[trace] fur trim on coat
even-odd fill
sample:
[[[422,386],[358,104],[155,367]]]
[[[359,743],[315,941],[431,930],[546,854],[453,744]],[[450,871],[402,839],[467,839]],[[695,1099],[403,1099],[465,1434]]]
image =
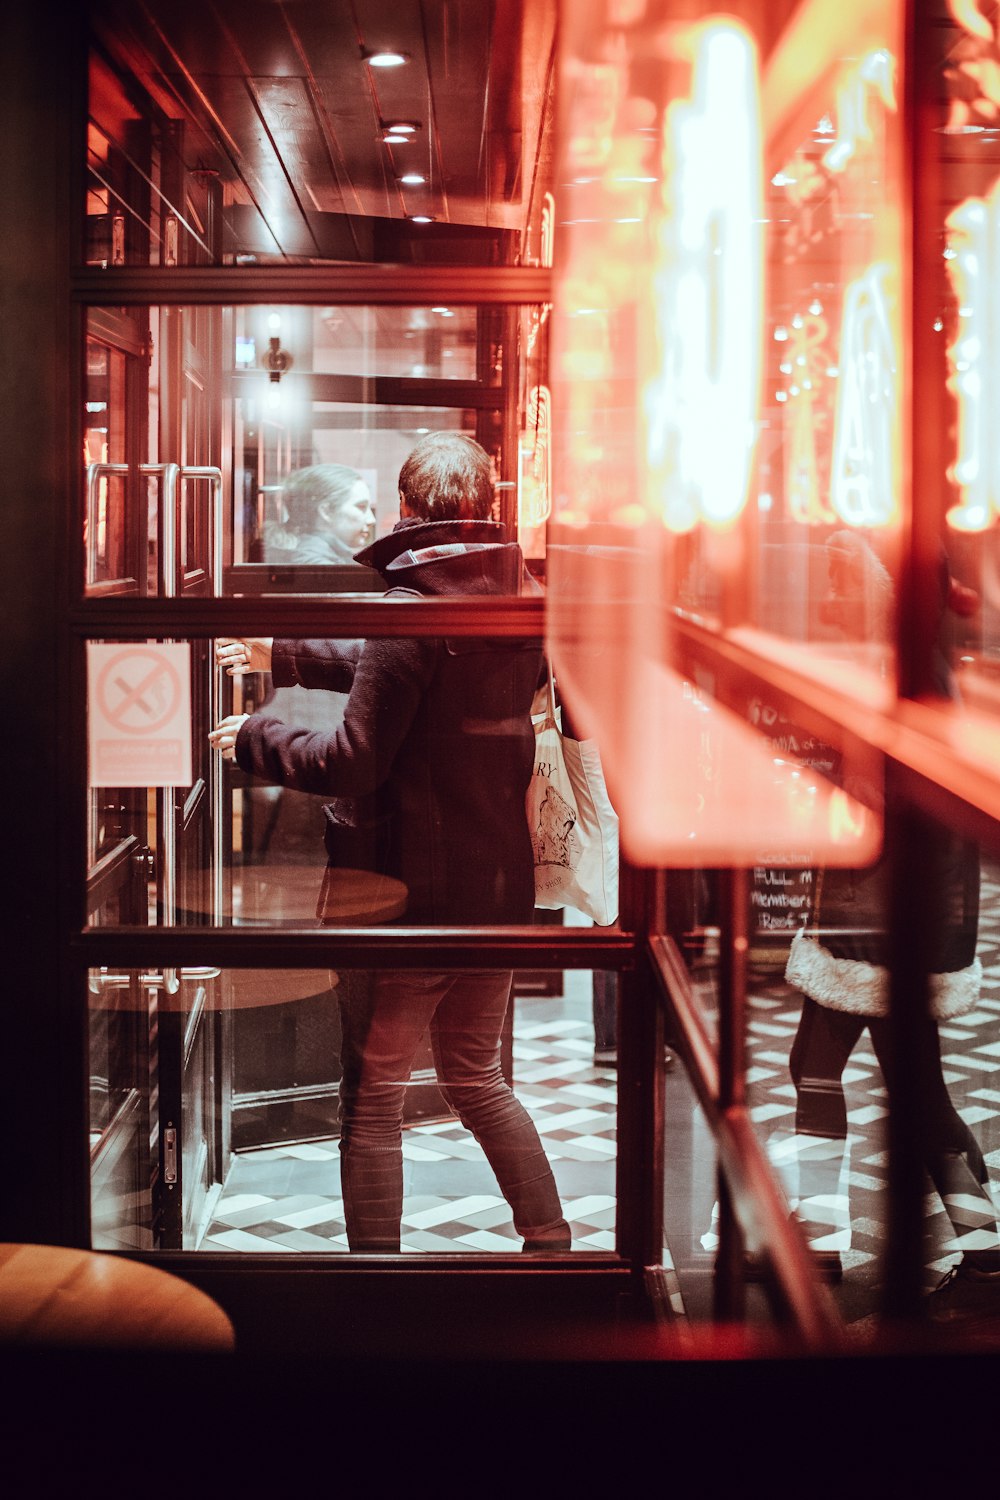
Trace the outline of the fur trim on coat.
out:
[[[838,1011],[865,1016],[885,1016],[888,1012],[888,973],[886,967],[861,960],[838,958],[803,929],[794,936],[785,971],[785,979],[819,1004]],[[931,1004],[934,1017],[941,1022],[967,1013],[977,1005],[982,979],[982,966],[977,956],[968,967],[952,972],[936,973],[931,976]]]

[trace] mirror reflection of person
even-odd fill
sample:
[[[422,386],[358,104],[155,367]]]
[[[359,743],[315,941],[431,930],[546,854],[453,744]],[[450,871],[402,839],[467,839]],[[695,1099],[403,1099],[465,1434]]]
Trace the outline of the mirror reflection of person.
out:
[[[369,489],[364,479],[355,469],[342,464],[324,463],[301,468],[287,476],[280,491],[285,521],[265,523],[263,537],[264,562],[304,565],[355,563],[355,554],[371,537],[375,520]]]
[[[355,662],[345,658],[336,641],[220,641],[216,660],[233,673],[268,662],[277,680],[317,687],[351,685],[342,724],[331,734],[283,724],[263,715],[224,717],[209,736],[214,746],[252,775],[345,801],[375,798],[387,824],[383,872],[406,885],[408,920],[418,924],[472,926],[533,920],[534,863],[524,806],[536,751],[530,711],[543,664],[540,641],[430,637],[369,639]],[[486,1154],[527,1252],[562,1253],[572,1246],[553,1173],[532,1118],[502,1075],[501,1040],[514,980],[509,968],[473,971],[376,971],[367,991],[338,996],[342,1020],[341,1165],[348,1244],[353,1251],[393,1253],[399,1251],[403,1190],[401,1123],[406,1085],[423,1035],[429,1031],[440,1090]],[[404,596],[514,596],[527,586],[522,551],[490,517],[494,490],[490,457],[476,441],[457,433],[435,433],[419,442],[399,471],[401,520],[359,556]]]
[[[786,980],[802,992],[802,1006],[790,1056],[790,1072],[796,1092],[796,1129],[801,1201],[799,1211],[813,1245],[847,1240],[848,1228],[827,1238],[829,1209],[836,1201],[848,1136],[848,1118],[842,1073],[866,1028],[884,1076],[890,1079],[894,1058],[889,1036],[887,951],[887,855],[867,869],[827,868],[819,873],[813,930],[796,933],[786,968]],[[958,1322],[987,1313],[1000,1317],[1000,1229],[990,1187],[990,1172],[975,1136],[951,1100],[943,1070],[938,1025],[971,1012],[979,1001],[982,970],[977,953],[980,875],[978,846],[973,842],[928,821],[923,854],[940,910],[939,930],[934,934],[931,980],[931,1014],[911,1016],[912,1064],[917,1070],[925,1123],[924,1163],[964,1252],[927,1302],[932,1320]],[[886,629],[893,602],[891,579],[863,537],[840,531],[828,540],[833,601],[868,599],[868,637]],[[943,636],[949,610],[969,611],[968,591],[957,586],[942,552],[937,607]],[[956,699],[955,677],[945,650],[938,645],[936,691],[942,699]]]
[[[266,523],[263,534],[264,562],[296,565],[337,564],[358,568],[354,555],[371,537],[375,519],[368,487],[358,470],[343,464],[323,463],[298,469],[285,478],[281,496],[285,521]],[[253,853],[270,866],[315,862],[317,830],[322,828],[321,798],[288,792],[278,787],[253,787],[248,794],[260,817],[254,820]],[[306,691],[302,686],[265,684],[265,695],[258,710],[287,723],[331,731],[342,721],[347,691]],[[256,670],[270,672],[270,662],[258,659]],[[356,655],[360,650],[360,641],[352,644]]]

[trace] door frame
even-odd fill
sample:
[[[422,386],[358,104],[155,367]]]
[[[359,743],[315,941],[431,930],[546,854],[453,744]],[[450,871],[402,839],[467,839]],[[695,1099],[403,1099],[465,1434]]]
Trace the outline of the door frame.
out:
[[[85,643],[141,635],[187,639],[271,628],[290,634],[338,633],[338,607],[310,602],[207,599],[83,601],[78,402],[85,307],[173,303],[356,302],[542,305],[551,300],[551,272],[541,267],[257,267],[97,268],[84,266],[83,237],[87,37],[82,6],[55,29],[43,7],[17,7],[5,18],[6,44],[0,51],[0,125],[9,141],[30,139],[32,152],[6,152],[0,161],[0,195],[11,221],[0,248],[0,273],[14,290],[7,331],[20,361],[4,370],[0,414],[11,462],[4,522],[8,554],[17,561],[8,654],[13,671],[10,703],[18,729],[9,769],[17,790],[8,832],[18,855],[21,918],[12,945],[10,978],[21,1000],[9,1019],[2,1105],[10,1117],[3,1135],[9,1187],[0,1214],[3,1238],[87,1246],[90,1234],[86,974],[94,964],[155,969],[186,964],[314,966],[319,948],[325,961],[422,967],[432,951],[436,967],[606,968],[622,970],[634,1005],[623,1005],[623,1028],[658,1005],[650,984],[635,981],[635,930],[512,928],[476,935],[440,929],[338,932],[271,933],[202,928],[86,931],[84,884],[86,769],[78,747],[86,742]],[[591,1303],[611,1311],[628,1288],[640,1286],[651,1246],[659,1245],[655,1181],[622,1180],[619,1198],[618,1253],[545,1264],[501,1256],[462,1256],[460,1267],[431,1256],[419,1269],[391,1261],[382,1269],[297,1263],[294,1277],[272,1257],[231,1257],[210,1265],[198,1254],[152,1259],[205,1282],[250,1320],[271,1305],[279,1285],[306,1315],[338,1274],[346,1294],[378,1276],[373,1305],[408,1304],[416,1280],[427,1295],[438,1278],[451,1307],[483,1305],[483,1274],[504,1286],[512,1268],[527,1300],[540,1279],[548,1288],[545,1309],[589,1284]],[[502,607],[393,606],[391,626],[374,601],[342,617],[353,633],[397,633],[544,634],[543,601],[523,598]],[[658,1122],[651,1087],[658,1061],[649,1053],[650,1088],[621,1097],[619,1161],[649,1162]],[[26,1170],[25,1140],[47,1171]],[[639,909],[626,898],[623,921]]]

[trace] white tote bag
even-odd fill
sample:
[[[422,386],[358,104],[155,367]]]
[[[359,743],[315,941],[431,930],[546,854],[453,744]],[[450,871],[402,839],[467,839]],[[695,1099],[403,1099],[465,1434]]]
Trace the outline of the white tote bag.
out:
[[[531,717],[535,731],[535,763],[526,796],[526,813],[534,853],[535,907],[546,909],[572,908],[590,917],[598,926],[615,923],[618,913],[618,818],[609,800],[596,740],[577,741],[562,734],[561,715],[555,704],[554,681],[550,666],[547,683],[537,692]]]

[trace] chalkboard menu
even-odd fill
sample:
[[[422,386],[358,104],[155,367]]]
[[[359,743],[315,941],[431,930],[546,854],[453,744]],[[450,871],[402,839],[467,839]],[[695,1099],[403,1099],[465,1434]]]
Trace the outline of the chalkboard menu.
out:
[[[752,869],[750,885],[750,943],[758,948],[786,946],[796,931],[811,922],[817,873],[812,850],[777,846],[760,852],[760,860]],[[750,700],[748,717],[776,756],[786,756],[836,782],[840,767],[840,755],[837,750],[788,720],[772,706],[757,697]]]
[[[777,934],[791,935],[799,928],[807,924],[811,918],[814,883],[814,872],[812,868],[779,868],[769,865],[753,866],[750,892],[751,914],[751,937],[772,937]]]

